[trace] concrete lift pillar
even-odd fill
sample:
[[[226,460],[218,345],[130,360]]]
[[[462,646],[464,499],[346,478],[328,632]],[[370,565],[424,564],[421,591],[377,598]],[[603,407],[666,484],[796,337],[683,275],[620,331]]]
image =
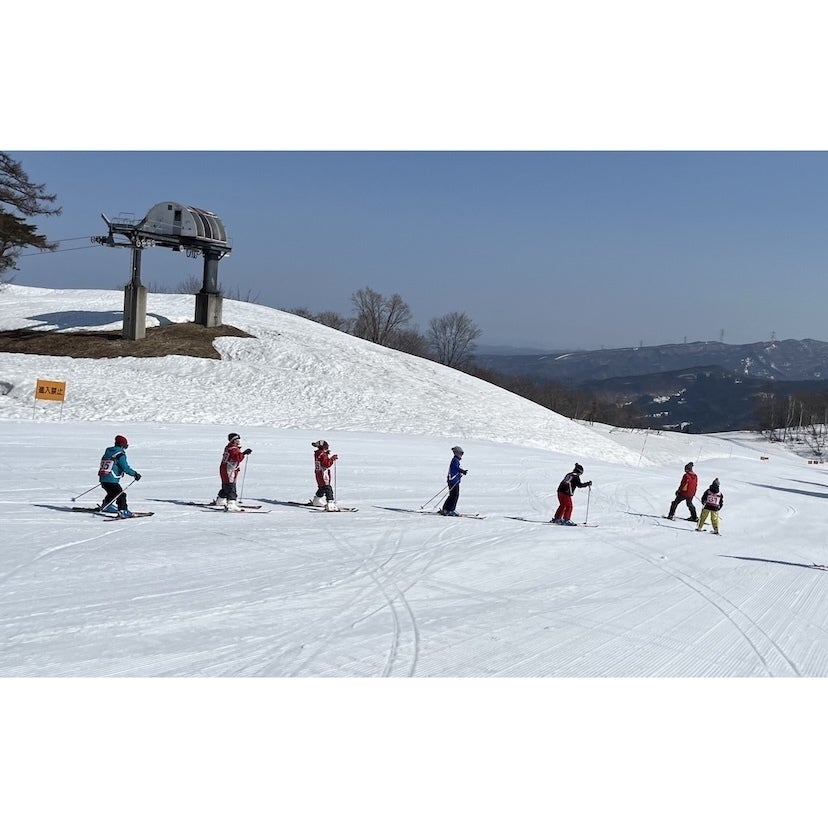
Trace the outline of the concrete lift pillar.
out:
[[[140,280],[141,258],[142,251],[140,247],[132,247],[132,273],[131,280],[124,289],[124,317],[122,335],[124,339],[133,341],[145,338],[146,330],[147,288],[142,285]]]
[[[223,254],[216,251],[208,249],[204,250],[203,287],[196,295],[195,310],[195,323],[208,327],[216,327],[222,325],[222,315],[223,299],[218,290],[218,263]]]

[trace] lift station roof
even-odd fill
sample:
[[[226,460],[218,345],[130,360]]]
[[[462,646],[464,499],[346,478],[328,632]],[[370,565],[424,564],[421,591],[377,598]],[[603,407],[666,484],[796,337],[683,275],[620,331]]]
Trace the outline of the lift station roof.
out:
[[[215,214],[207,210],[170,201],[158,203],[149,210],[145,218],[140,224],[141,231],[161,236],[180,237],[184,240],[193,239],[227,246],[227,234],[221,219]]]

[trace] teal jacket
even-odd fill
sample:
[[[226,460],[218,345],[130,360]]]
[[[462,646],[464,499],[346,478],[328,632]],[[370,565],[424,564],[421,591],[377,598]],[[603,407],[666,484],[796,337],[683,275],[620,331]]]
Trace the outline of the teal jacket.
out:
[[[100,482],[118,483],[125,472],[134,477],[136,473],[129,465],[124,448],[117,446],[113,446],[106,449],[101,459],[98,473]]]

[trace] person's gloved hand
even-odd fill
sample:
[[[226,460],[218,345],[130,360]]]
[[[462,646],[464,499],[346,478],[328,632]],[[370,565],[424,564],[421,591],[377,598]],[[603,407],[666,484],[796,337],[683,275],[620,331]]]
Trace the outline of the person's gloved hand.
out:
[[[246,456],[251,454],[252,453],[252,449],[248,448],[241,452]]]
[[[142,476],[141,474],[136,472],[134,476],[134,479],[136,482],[140,480]]]
[[[465,476],[468,472],[468,470],[460,470],[461,475]]]

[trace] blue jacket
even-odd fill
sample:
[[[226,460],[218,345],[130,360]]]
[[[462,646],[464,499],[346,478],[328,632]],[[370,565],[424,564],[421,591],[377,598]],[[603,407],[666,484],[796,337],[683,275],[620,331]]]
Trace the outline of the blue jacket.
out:
[[[119,482],[124,473],[128,474],[134,477],[136,473],[129,465],[124,448],[117,446],[113,446],[106,449],[101,459],[98,473],[100,482],[115,483]]]
[[[463,471],[460,467],[460,458],[455,455],[451,460],[447,477],[447,483],[450,488],[452,488],[460,483],[461,478]]]

